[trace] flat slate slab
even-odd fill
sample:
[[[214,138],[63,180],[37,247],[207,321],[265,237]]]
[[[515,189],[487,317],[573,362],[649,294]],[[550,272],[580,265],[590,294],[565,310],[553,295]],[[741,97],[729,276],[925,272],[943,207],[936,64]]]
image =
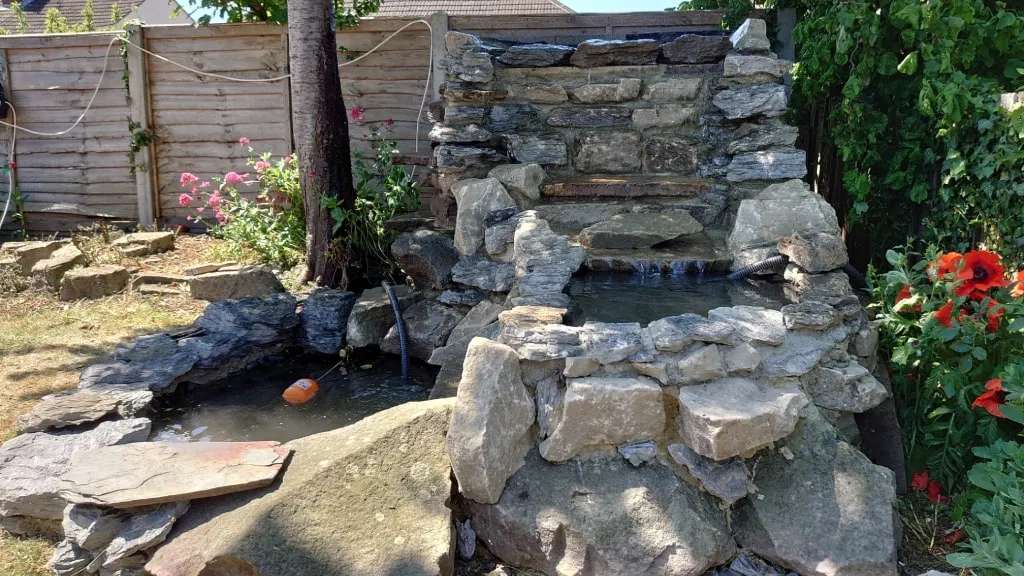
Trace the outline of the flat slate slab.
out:
[[[632,176],[597,176],[579,180],[549,184],[544,187],[542,194],[548,197],[628,198],[649,197],[681,197],[688,198],[695,197],[711,189],[712,181],[692,177]]]
[[[128,508],[223,495],[267,486],[276,478],[291,450],[272,441],[250,442],[171,443],[149,442],[103,448],[79,454],[72,461],[70,469],[61,476],[61,496],[72,503],[103,505],[118,508]]]
[[[703,226],[686,212],[662,212],[660,213],[636,213],[620,214],[586,228],[580,234],[580,243],[588,248],[627,249],[649,248],[657,244],[703,231]]]

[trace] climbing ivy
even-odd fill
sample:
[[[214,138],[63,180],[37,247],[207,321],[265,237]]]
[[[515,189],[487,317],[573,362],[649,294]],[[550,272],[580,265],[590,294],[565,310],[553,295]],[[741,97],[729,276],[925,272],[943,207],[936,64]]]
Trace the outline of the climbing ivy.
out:
[[[804,0],[802,18],[793,32],[799,60],[794,74],[793,106],[805,115],[815,102],[834,102],[830,117],[831,135],[843,164],[842,180],[851,198],[850,216],[881,232],[893,228],[894,218],[906,221],[916,204],[924,219],[922,234],[927,238],[960,248],[983,239],[1014,263],[1024,261],[1024,158],[1024,118],[1021,111],[1009,112],[999,106],[1000,93],[1019,91],[1024,85],[1024,21],[1019,0],[1014,4],[987,0],[870,0],[854,2],[831,0]]]

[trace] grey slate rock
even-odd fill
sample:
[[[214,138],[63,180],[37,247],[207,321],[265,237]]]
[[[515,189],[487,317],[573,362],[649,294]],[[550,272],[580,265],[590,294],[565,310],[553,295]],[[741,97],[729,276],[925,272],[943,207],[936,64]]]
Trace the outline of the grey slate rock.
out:
[[[207,306],[203,314],[195,323],[196,327],[204,328],[208,333],[233,335],[238,340],[255,344],[267,344],[291,339],[300,321],[296,310],[297,302],[292,294],[284,293],[260,298],[246,298],[214,302]]]
[[[654,136],[648,138],[644,146],[644,163],[649,172],[660,172],[695,173],[698,161],[698,153],[692,142],[686,139],[670,136]]]
[[[842,315],[833,307],[824,302],[812,301],[808,301],[784,306],[781,310],[786,328],[792,330],[827,330],[836,326],[842,319]]]
[[[68,540],[63,540],[56,548],[47,565],[50,570],[58,576],[72,576],[82,573],[92,560],[92,556],[87,551],[83,550]]]
[[[395,322],[392,307],[385,291],[380,286],[364,291],[357,300],[350,314],[346,329],[346,339],[347,345],[356,348],[379,344]],[[409,286],[400,285],[393,288],[401,310],[405,310],[420,299],[420,294],[413,292]]]
[[[602,106],[585,107],[579,106],[566,106],[553,109],[547,119],[549,125],[559,127],[602,127],[624,125],[628,124],[632,117],[632,110],[624,107]]]
[[[785,87],[777,84],[759,85],[746,86],[721,91],[713,97],[712,103],[724,112],[727,118],[733,120],[753,117],[760,115],[771,117],[781,116],[787,111],[788,99]]]
[[[461,259],[453,268],[452,276],[454,282],[492,292],[507,292],[511,290],[515,279],[515,267],[512,263],[504,262],[494,262],[478,256]]]
[[[465,290],[453,289],[447,289],[437,298],[438,302],[448,305],[469,306],[473,306],[483,301],[484,295],[476,290],[469,289]]]
[[[709,319],[697,314],[685,313],[680,315],[664,318],[650,323],[647,329],[657,350],[669,352],[678,352],[695,342],[726,344],[733,344],[737,331],[735,326],[728,322]]]
[[[502,137],[511,158],[522,164],[536,164],[548,166],[565,166],[568,162],[568,152],[566,144],[561,135],[555,133],[541,134],[508,134]]]
[[[775,121],[756,125],[751,133],[740,137],[727,144],[726,153],[733,155],[749,152],[754,152],[771,148],[785,148],[794,146],[799,133],[798,128]]]
[[[444,288],[450,278],[452,266],[460,259],[451,237],[429,230],[418,230],[414,232],[401,234],[391,246],[391,251],[402,270],[411,277],[415,288],[422,290],[427,289],[440,290]]]
[[[641,168],[642,138],[641,133],[629,131],[591,131],[581,134],[579,139],[574,164],[579,171],[589,173],[609,173],[614,174],[639,172]]]
[[[508,67],[534,67],[563,66],[568,65],[569,59],[576,50],[574,47],[551,44],[543,44],[537,43],[509,47],[497,60]]]
[[[475,124],[470,124],[462,126],[446,126],[436,123],[427,136],[431,141],[441,143],[469,143],[486,142],[490,140],[492,135],[489,131]]]
[[[450,126],[456,126],[485,123],[489,112],[489,107],[481,105],[449,105],[444,108],[443,121]]]
[[[151,549],[164,541],[170,532],[175,522],[189,510],[189,502],[176,502],[142,509],[132,515],[127,525],[111,542],[97,559],[102,559],[102,566],[107,567],[115,566],[119,561],[141,551]]]
[[[730,41],[736,51],[745,53],[750,52],[763,52],[771,49],[771,44],[767,37],[767,29],[766,22],[761,19],[751,19],[747,18],[730,36]]]
[[[740,458],[733,458],[722,461],[716,461],[698,454],[684,444],[670,444],[667,451],[677,463],[685,467],[690,474],[710,493],[720,498],[730,506],[748,495],[749,481],[745,462]]]
[[[320,287],[305,299],[300,317],[300,324],[296,342],[299,346],[321,354],[336,355],[345,345],[345,336],[348,319],[357,297],[351,292]]]
[[[806,175],[806,151],[793,149],[784,150],[768,150],[742,154],[734,156],[727,169],[726,178],[731,182],[740,182],[750,180],[778,180],[799,179]]]
[[[657,455],[657,447],[653,442],[647,441],[619,446],[618,451],[632,466],[638,467],[655,459]]]
[[[573,66],[584,68],[619,65],[641,65],[654,63],[660,52],[660,44],[655,40],[587,40],[578,45],[576,51],[569,60]]]
[[[498,133],[502,133],[520,130],[527,127],[536,120],[537,116],[536,110],[529,104],[525,103],[517,104],[504,104],[492,106],[488,117],[488,129],[493,132]]]
[[[661,45],[661,50],[664,60],[671,64],[692,64],[715,63],[721,61],[733,46],[727,36],[713,36],[684,34],[676,39]]]
[[[128,522],[131,512],[114,510],[97,506],[78,504],[69,504],[65,510],[62,525],[65,538],[76,546],[87,551],[97,551],[107,547]]]
[[[442,144],[434,149],[434,157],[438,170],[442,172],[461,172],[478,171],[485,173],[498,164],[503,163],[507,160],[505,156],[494,149],[463,145]]]
[[[433,301],[425,300],[410,307],[402,313],[409,345],[408,351],[409,355],[427,362],[433,352],[444,345],[449,335],[465,314]],[[401,349],[397,328],[392,326],[380,344],[381,351],[393,354],[399,354]]]

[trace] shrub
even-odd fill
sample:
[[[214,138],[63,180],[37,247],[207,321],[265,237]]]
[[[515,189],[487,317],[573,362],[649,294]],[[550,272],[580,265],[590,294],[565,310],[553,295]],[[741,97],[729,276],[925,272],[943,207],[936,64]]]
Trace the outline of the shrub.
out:
[[[245,260],[250,255],[260,262],[283,268],[294,266],[302,258],[305,248],[305,218],[301,191],[299,185],[297,164],[291,155],[274,160],[268,152],[257,157],[250,146],[248,164],[255,174],[230,172],[213,180],[217,187],[187,172],[181,174],[180,185],[188,191],[179,196],[179,205],[194,208],[187,220],[207,225],[211,233],[227,241],[227,256]],[[257,186],[258,194],[251,198],[241,193],[239,189]],[[241,138],[240,145],[248,147],[249,139]]]
[[[928,473],[931,480],[951,491],[962,488],[967,471],[976,459],[971,449],[1015,436],[1024,422],[1024,413],[1021,409],[1024,379],[1024,275],[1017,273],[1009,280],[997,254],[984,251],[940,254],[934,250],[915,264],[904,254],[890,250],[886,255],[894,269],[884,275],[874,291],[884,342],[891,353],[894,393],[899,412],[910,469]]]

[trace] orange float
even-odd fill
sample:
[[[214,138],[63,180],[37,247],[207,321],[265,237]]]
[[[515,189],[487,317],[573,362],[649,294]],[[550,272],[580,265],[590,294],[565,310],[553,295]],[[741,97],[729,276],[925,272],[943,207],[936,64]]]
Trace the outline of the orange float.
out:
[[[282,395],[283,399],[290,404],[296,405],[305,403],[312,399],[319,390],[319,386],[317,382],[310,378],[303,378],[298,380],[287,388]]]

